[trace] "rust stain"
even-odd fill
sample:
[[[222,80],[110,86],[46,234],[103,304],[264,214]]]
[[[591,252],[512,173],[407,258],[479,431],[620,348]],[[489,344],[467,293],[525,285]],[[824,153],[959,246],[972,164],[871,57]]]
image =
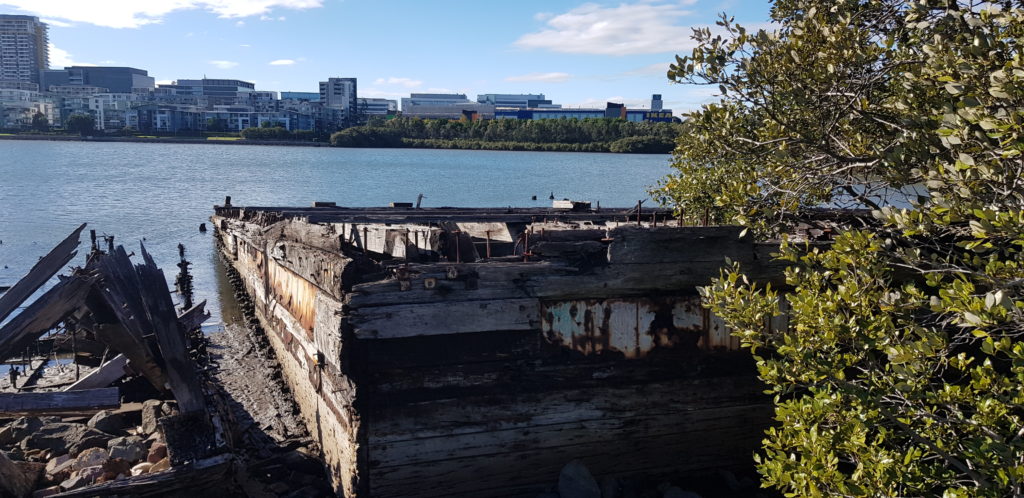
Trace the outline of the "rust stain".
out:
[[[313,328],[315,321],[315,304],[318,290],[316,286],[293,272],[275,262],[272,258],[268,263],[267,273],[270,287],[275,299],[284,306],[306,331],[309,339],[313,339]]]

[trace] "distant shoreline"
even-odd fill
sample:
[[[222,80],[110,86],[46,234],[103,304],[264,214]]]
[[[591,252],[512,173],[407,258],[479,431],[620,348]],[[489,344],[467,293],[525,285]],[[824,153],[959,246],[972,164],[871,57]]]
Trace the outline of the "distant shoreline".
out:
[[[321,147],[341,149],[357,149],[363,147],[335,147],[326,142],[285,141],[263,140],[209,140],[205,138],[171,137],[148,138],[107,136],[83,137],[68,135],[46,135],[13,134],[9,135],[0,135],[0,140],[43,141],[109,143],[119,142],[128,143],[183,144],[214,145],[244,145],[267,146],[312,147]],[[486,148],[436,147],[428,147],[408,146],[406,147],[380,147],[388,149],[443,150],[470,150],[504,152],[565,152],[593,154],[647,155],[642,153],[618,153],[605,151],[523,150],[492,149]]]

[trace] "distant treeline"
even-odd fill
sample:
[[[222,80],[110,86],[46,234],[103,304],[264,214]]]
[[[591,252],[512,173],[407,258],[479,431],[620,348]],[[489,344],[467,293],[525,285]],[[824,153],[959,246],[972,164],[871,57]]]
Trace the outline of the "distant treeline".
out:
[[[616,119],[563,119],[529,120],[500,119],[480,121],[427,120],[401,117],[387,121],[375,119],[365,126],[353,127],[331,135],[331,144],[340,147],[406,147],[463,149],[648,153],[670,153],[681,126],[673,123],[639,123]]]
[[[321,135],[316,132],[309,130],[302,130],[290,131],[283,127],[277,126],[255,128],[257,127],[243,129],[239,134],[242,138],[249,140],[274,140],[297,141],[312,141]]]

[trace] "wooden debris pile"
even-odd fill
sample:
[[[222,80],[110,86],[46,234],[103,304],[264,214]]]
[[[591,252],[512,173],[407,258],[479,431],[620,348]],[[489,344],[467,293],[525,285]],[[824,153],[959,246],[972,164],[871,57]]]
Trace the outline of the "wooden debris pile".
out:
[[[141,263],[133,263],[125,249],[109,239],[106,250],[99,249],[94,231],[85,266],[76,268],[5,323],[7,318],[75,257],[84,224],[40,260],[25,277],[0,297],[0,363],[28,355],[45,340],[52,349],[71,341],[75,361],[81,360],[78,350],[102,351],[95,369],[71,383],[44,386],[38,390],[0,393],[0,496],[61,496],[152,495],[221,485],[231,470],[232,458],[219,413],[206,399],[204,386],[190,358],[189,334],[208,318],[204,301],[179,313],[171,297],[166,277],[140,243]]]

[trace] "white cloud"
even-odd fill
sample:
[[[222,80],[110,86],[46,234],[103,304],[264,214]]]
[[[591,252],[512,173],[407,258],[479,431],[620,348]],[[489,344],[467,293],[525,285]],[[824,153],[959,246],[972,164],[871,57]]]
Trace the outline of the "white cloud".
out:
[[[66,28],[73,27],[74,24],[61,21],[54,19],[42,18],[41,21],[49,25],[57,27]]]
[[[294,65],[297,61],[290,59],[278,59],[280,60],[276,60],[269,62],[269,65],[280,66]]]
[[[631,76],[644,76],[655,75],[665,77],[671,64],[670,62],[665,62],[663,63],[657,63],[646,66],[625,72],[624,75]]]
[[[0,0],[0,6],[9,6],[18,10],[48,18],[53,18],[60,21],[79,22],[114,28],[136,28],[149,24],[161,22],[164,16],[176,11],[193,9],[206,10],[224,18],[238,18],[268,14],[275,8],[306,9],[322,7],[324,0],[122,0],[97,0],[90,2],[84,2],[80,0]]]
[[[55,46],[52,42],[48,44],[49,59],[50,67],[55,68],[61,68],[71,66],[95,66],[95,64],[83,62],[74,61],[72,55],[68,52]]]
[[[239,47],[248,48],[252,46],[249,44],[240,44]]]
[[[562,72],[550,72],[546,73],[531,73],[522,75],[506,77],[505,80],[511,82],[538,82],[559,83],[567,81],[571,78],[570,74]]]
[[[405,77],[390,77],[388,78],[377,78],[374,83],[378,85],[393,85],[402,86],[408,88],[415,88],[421,86],[423,81]]]
[[[691,27],[678,24],[680,19],[693,13],[683,8],[696,0],[677,1],[651,0],[634,3],[623,3],[611,8],[593,3],[587,3],[561,14],[545,19],[546,27],[539,31],[523,35],[515,42],[516,46],[527,49],[543,49],[565,53],[617,55],[678,52],[694,46]]]
[[[224,69],[230,69],[235,67],[239,65],[239,63],[233,61],[219,60],[212,60],[207,62],[217,68]]]
[[[245,22],[240,20],[235,23],[236,28],[237,27],[243,27],[245,26]]]

